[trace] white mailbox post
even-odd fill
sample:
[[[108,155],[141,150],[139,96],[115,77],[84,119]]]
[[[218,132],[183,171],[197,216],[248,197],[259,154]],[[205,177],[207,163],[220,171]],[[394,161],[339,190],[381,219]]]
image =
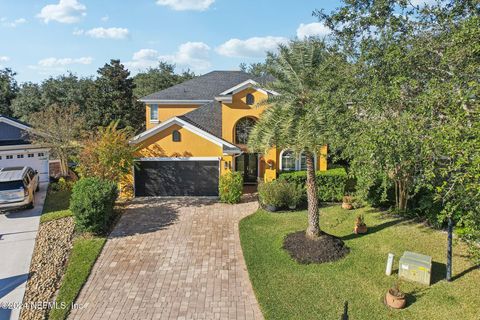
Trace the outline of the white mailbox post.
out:
[[[390,276],[392,272],[392,268],[394,260],[394,254],[390,253],[388,255],[386,270],[386,275],[389,276]]]

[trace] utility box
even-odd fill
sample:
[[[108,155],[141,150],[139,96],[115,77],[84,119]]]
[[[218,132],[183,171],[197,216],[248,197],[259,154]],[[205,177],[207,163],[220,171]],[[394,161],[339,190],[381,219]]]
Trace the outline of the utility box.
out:
[[[406,251],[400,259],[399,264],[399,278],[420,283],[426,285],[430,285],[431,279],[432,257],[412,252]]]

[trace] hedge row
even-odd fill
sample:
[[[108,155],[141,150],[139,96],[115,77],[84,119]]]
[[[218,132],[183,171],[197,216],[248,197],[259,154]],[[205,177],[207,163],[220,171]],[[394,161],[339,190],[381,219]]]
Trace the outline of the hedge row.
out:
[[[316,179],[318,198],[320,201],[329,202],[337,202],[341,201],[345,193],[345,190],[348,179],[347,174],[344,168],[336,168],[325,171],[316,171]],[[280,173],[279,178],[280,179],[300,185],[304,188],[306,181],[306,171],[296,171],[294,172],[288,172]]]

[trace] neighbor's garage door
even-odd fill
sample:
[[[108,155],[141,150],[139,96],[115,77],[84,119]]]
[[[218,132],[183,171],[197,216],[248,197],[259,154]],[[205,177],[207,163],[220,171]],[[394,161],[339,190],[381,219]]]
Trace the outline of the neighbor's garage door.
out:
[[[135,169],[135,196],[218,196],[219,169],[219,161],[212,160],[204,161],[189,161],[180,160],[176,161],[139,161]]]

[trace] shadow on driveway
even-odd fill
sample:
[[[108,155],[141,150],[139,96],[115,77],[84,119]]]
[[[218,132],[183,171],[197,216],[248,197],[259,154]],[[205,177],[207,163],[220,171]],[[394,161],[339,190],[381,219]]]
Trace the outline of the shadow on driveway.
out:
[[[0,279],[0,298],[4,297],[16,288],[26,282],[28,278],[29,274],[28,273]],[[1,317],[0,317],[0,319],[5,319]]]

